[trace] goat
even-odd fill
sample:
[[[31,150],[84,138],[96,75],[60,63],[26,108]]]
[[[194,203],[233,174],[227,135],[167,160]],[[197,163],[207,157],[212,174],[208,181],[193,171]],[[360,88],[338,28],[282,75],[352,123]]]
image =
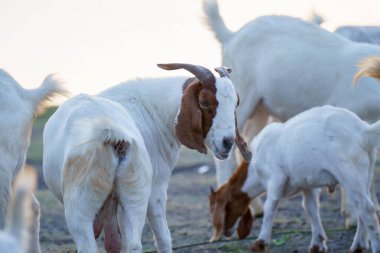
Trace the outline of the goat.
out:
[[[149,157],[142,138],[134,122],[125,109],[118,104],[107,99],[81,94],[65,101],[50,118],[46,124],[43,135],[44,152],[43,159],[43,171],[47,185],[54,194],[64,205],[66,222],[79,252],[96,252],[96,239],[104,228],[105,238],[104,246],[107,252],[120,252],[121,246],[125,252],[141,252],[141,234],[145,220],[148,201],[152,183],[152,168]],[[117,211],[120,206],[121,213],[118,218]]]
[[[40,252],[39,241],[38,243],[39,233],[39,225],[40,211],[39,204],[31,192],[35,189],[37,178],[36,173],[31,169],[26,168],[19,173],[15,181],[15,190],[12,192],[7,213],[7,218],[5,222],[5,227],[3,231],[0,231],[0,253],[35,253]]]
[[[243,128],[243,135],[250,140],[265,126],[271,115],[281,121],[285,121],[297,114],[313,107],[327,104],[345,108],[354,112],[362,119],[370,123],[374,122],[380,118],[380,88],[374,79],[368,78],[361,79],[356,87],[351,86],[352,80],[357,70],[356,64],[362,58],[372,55],[380,55],[380,46],[353,42],[337,34],[331,33],[310,22],[305,22],[299,19],[285,16],[264,16],[251,21],[236,32],[229,31],[226,26],[218,11],[218,6],[216,0],[204,0],[204,10],[206,14],[206,22],[222,46],[222,64],[235,69],[232,79],[240,96],[241,105],[237,110],[239,128]],[[236,157],[231,155],[229,159],[222,161],[216,161],[218,186],[226,181],[236,166]],[[349,203],[343,213],[346,217],[346,227],[355,216],[353,203]],[[259,214],[263,211],[261,204],[258,200],[254,206],[255,214]],[[376,209],[380,210],[375,194],[373,193]]]
[[[371,242],[372,252],[380,252],[380,228],[374,205],[370,197],[370,189],[376,158],[377,150],[380,146],[380,121],[370,125],[362,120],[355,114],[345,109],[327,105],[305,111],[290,119],[285,123],[273,123],[264,128],[257,136],[250,145],[253,155],[251,162],[242,164],[228,182],[210,195],[210,207],[214,230],[212,241],[220,238],[223,233],[228,236],[232,234],[236,221],[240,218],[238,233],[240,238],[247,236],[251,230],[252,218],[249,208],[249,200],[266,193],[263,222],[258,238],[251,247],[251,251],[264,251],[269,247],[272,223],[280,200],[300,192],[303,192],[303,206],[308,217],[311,221],[312,233],[310,252],[327,252],[326,242],[327,238],[320,219],[319,210],[319,197],[320,187],[327,187],[333,190],[338,183],[346,190],[348,199],[357,204],[359,216],[356,233],[350,252],[363,252],[368,246],[367,232]]]
[[[169,70],[182,68],[194,74],[195,78],[180,77],[134,80],[110,88],[100,93],[95,97],[113,101],[122,106],[128,114],[142,138],[149,157],[133,158],[150,161],[153,168],[153,175],[151,191],[148,203],[147,218],[154,235],[155,243],[159,252],[172,252],[172,245],[170,233],[166,219],[166,208],[167,190],[170,176],[178,158],[181,143],[202,153],[207,153],[207,146],[211,149],[214,155],[220,159],[226,159],[235,141],[246,160],[250,160],[250,153],[236,126],[235,110],[238,103],[238,97],[233,85],[229,78],[229,70],[222,67],[216,69],[222,78],[215,78],[211,71],[201,66],[186,64],[162,64],[158,67]],[[61,144],[69,133],[67,129],[60,125],[71,124],[60,111],[66,111],[64,106],[49,120],[44,132],[44,177],[49,188],[67,205],[65,199],[67,194],[62,195],[63,183],[71,182],[60,177],[60,171],[64,170],[66,146]],[[91,228],[92,222],[105,199],[92,200],[87,197],[88,193],[82,192],[75,195],[83,207],[85,202],[91,209],[78,208],[77,204],[70,208],[76,208],[71,212],[65,207],[67,221],[78,239],[76,242],[81,252],[93,252],[95,247],[94,234]],[[106,175],[96,182],[104,184],[103,180],[113,180]],[[115,124],[121,127],[127,124],[115,118]],[[82,215],[81,223],[77,224],[74,215]],[[127,231],[127,240],[129,239],[131,231]],[[82,179],[78,178],[78,184],[83,184]],[[138,191],[139,189],[131,186],[131,190]],[[88,152],[92,149],[79,149]],[[84,118],[89,112],[83,112]],[[111,115],[111,109],[106,111]],[[63,140],[58,143],[58,138]],[[93,245],[90,250],[89,245]]]
[[[18,82],[14,79],[4,70],[0,69],[0,113],[1,117],[0,124],[0,212],[0,229],[4,228],[7,207],[13,180],[17,174],[25,164],[26,155],[30,142],[33,119],[37,116],[42,113],[47,106],[47,102],[54,96],[60,94],[64,96],[67,92],[59,82],[51,75],[47,76],[39,88],[28,90],[21,87]],[[36,246],[33,252],[39,252],[38,236]],[[39,206],[37,200],[32,198],[35,206]]]

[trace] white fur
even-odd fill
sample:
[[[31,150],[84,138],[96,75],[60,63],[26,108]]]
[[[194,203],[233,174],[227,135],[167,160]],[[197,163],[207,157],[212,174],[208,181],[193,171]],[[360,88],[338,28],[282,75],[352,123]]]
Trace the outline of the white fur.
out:
[[[357,70],[356,66],[360,59],[373,55],[380,55],[380,47],[364,43],[356,43],[336,34],[327,31],[314,24],[290,17],[282,16],[264,16],[251,21],[235,33],[228,30],[219,14],[215,0],[204,0],[204,7],[207,23],[218,39],[222,46],[222,60],[224,65],[232,68],[231,78],[240,97],[240,105],[237,111],[239,129],[244,128],[244,136],[250,140],[266,125],[271,116],[284,121],[301,112],[316,106],[328,104],[348,109],[352,111],[365,121],[372,123],[380,118],[380,86],[372,78],[362,78],[356,87],[352,86],[352,80]],[[216,161],[218,185],[224,184],[237,166],[235,159],[232,155],[227,161]],[[258,213],[262,212],[262,206],[256,205]]]
[[[373,44],[380,45],[380,27],[374,26],[341,26],[343,27],[338,27],[335,31],[335,33],[339,34],[353,41],[364,43],[368,43]]]
[[[39,228],[40,208],[39,203],[31,192],[36,187],[36,175],[34,172],[30,173],[24,173],[23,171],[19,175],[15,186],[15,190],[11,193],[11,198],[7,212],[7,217],[5,223],[5,227],[3,231],[0,231],[0,253],[36,253],[40,252],[39,239]]]
[[[319,214],[319,187],[326,187],[332,188],[339,183],[347,192],[347,197],[356,205],[360,219],[354,241],[351,247],[352,252],[361,247],[368,248],[368,235],[371,242],[372,252],[380,252],[380,229],[374,205],[370,198],[370,189],[376,157],[377,148],[380,147],[380,120],[371,126],[360,119],[353,113],[345,109],[328,106],[323,106],[308,110],[283,123],[274,123],[266,127],[253,141],[250,146],[253,152],[253,157],[249,166],[247,179],[242,187],[242,191],[247,193],[250,198],[254,198],[265,192],[267,196],[264,208],[264,215],[262,227],[258,238],[269,244],[273,219],[280,199],[302,192],[304,197],[303,205],[312,225],[312,237],[311,246],[318,245],[320,253],[327,249],[326,244],[326,235],[323,229]]]
[[[155,242],[159,252],[172,252],[172,246],[170,233],[166,219],[166,211],[167,189],[170,176],[178,158],[180,148],[180,144],[175,133],[175,123],[176,117],[180,108],[180,104],[183,93],[183,87],[186,77],[176,77],[172,78],[144,79],[131,81],[111,88],[98,95],[112,100],[121,104],[130,114],[137,126],[145,142],[153,167],[154,173],[152,191],[148,207],[148,220],[154,234]],[[211,128],[205,139],[205,144],[213,151],[214,155],[223,158],[224,153],[222,141],[224,137],[235,137],[234,113],[237,102],[237,98],[235,90],[231,81],[226,78],[216,78],[217,97],[218,103],[217,113],[215,117]]]
[[[0,124],[0,228],[4,228],[4,221],[9,198],[11,191],[11,186],[15,176],[21,169],[25,163],[26,153],[30,142],[33,119],[47,107],[47,103],[51,97],[57,94],[64,94],[67,92],[51,74],[45,79],[39,88],[28,90],[23,88],[5,71],[0,69],[0,113],[1,117]],[[39,251],[39,248],[34,251]]]
[[[96,242],[94,238],[93,224],[95,216],[100,210],[107,198],[114,192],[118,199],[121,212],[118,217],[120,230],[122,231],[122,252],[142,252],[141,235],[146,215],[147,207],[152,185],[152,168],[148,154],[139,131],[130,115],[118,104],[103,98],[81,94],[70,99],[61,105],[48,121],[45,127],[43,138],[44,147],[43,166],[45,181],[51,191],[64,203],[66,220],[69,230],[73,237],[79,252],[96,252]],[[122,140],[129,144],[125,156],[118,156],[113,147]],[[117,210],[109,206],[104,208],[111,208],[110,212],[114,214],[111,219],[115,218]]]

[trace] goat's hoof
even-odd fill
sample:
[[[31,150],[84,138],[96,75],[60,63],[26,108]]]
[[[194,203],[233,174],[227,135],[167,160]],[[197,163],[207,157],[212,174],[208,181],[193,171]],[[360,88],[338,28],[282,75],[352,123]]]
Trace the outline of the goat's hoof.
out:
[[[349,253],[364,253],[365,251],[365,249],[360,247],[357,248],[353,250],[350,250]]]
[[[327,248],[324,248],[320,249],[319,245],[314,245],[309,248],[309,253],[326,253],[328,252]]]
[[[252,245],[250,249],[251,252],[263,252],[267,250],[267,245],[268,245],[264,240],[258,239],[260,240],[256,240]]]

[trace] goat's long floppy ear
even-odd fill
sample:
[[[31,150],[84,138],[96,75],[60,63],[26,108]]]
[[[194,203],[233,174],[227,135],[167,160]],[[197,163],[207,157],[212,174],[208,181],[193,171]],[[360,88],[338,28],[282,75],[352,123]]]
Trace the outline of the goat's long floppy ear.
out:
[[[212,222],[214,229],[213,234],[210,240],[210,242],[216,241],[220,239],[223,233],[224,229],[225,220],[226,212],[226,203],[217,202],[212,214]]]
[[[235,142],[241,153],[245,161],[250,161],[252,157],[252,154],[248,149],[247,143],[246,143],[241,135],[240,135],[237,124],[237,117],[235,112],[235,125],[236,133]]]
[[[175,129],[177,137],[182,144],[191,149],[195,149],[202,153],[207,154],[207,149],[204,144],[204,139],[202,127],[202,112],[200,108],[198,99],[199,93],[202,88],[200,83],[198,79],[196,79],[186,88],[182,97],[180,110],[177,116]]]
[[[249,235],[252,227],[253,222],[253,218],[250,209],[248,208],[246,212],[242,218],[240,219],[237,231],[239,239],[243,239]]]

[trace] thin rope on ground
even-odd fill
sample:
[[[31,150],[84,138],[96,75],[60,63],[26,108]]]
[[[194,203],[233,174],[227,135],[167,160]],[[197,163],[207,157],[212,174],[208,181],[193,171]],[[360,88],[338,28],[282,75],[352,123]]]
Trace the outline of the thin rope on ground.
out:
[[[173,251],[181,249],[190,248],[207,245],[211,245],[216,244],[233,242],[242,241],[253,240],[257,238],[255,237],[246,237],[248,238],[240,239],[224,239],[216,241],[211,243],[207,241],[200,242],[182,245],[177,246],[173,247]],[[303,234],[311,234],[311,230],[292,230],[278,231],[274,230],[274,233],[271,234],[274,236],[282,235]],[[330,229],[326,230],[327,234],[331,233],[344,232],[348,232],[354,230],[354,228],[347,229],[343,228],[339,229]],[[144,253],[154,253],[158,251],[156,250],[146,250],[148,251],[144,251]]]

